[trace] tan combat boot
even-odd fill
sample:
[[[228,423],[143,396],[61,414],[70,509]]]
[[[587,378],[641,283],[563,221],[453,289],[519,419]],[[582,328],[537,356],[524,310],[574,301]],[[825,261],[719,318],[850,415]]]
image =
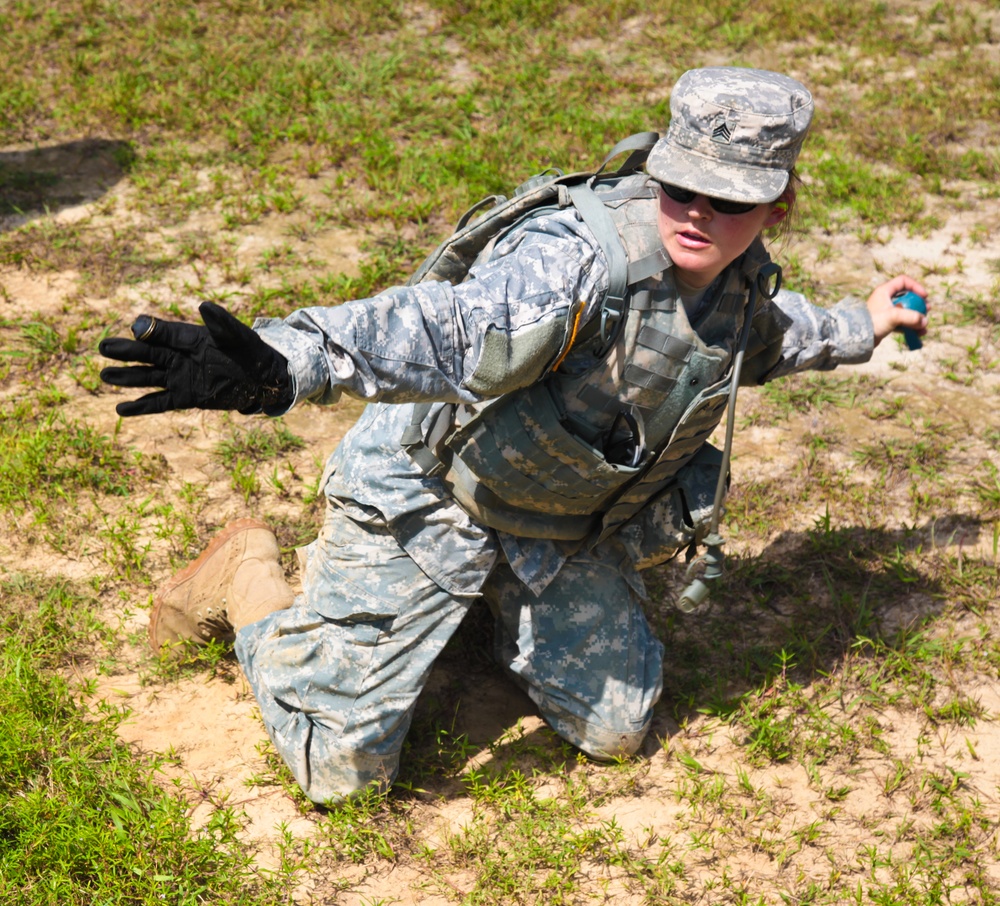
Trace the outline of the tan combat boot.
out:
[[[277,539],[264,523],[253,519],[240,519],[227,524],[199,557],[169,580],[156,598],[150,619],[149,637],[154,652],[159,653],[166,647],[181,657],[185,640],[202,647],[212,640],[232,642],[237,631],[274,611],[290,607],[295,594],[285,580],[280,563]]]

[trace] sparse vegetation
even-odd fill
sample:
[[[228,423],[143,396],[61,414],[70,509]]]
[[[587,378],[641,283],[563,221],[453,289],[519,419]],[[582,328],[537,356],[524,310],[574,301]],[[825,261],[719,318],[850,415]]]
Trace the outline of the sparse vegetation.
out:
[[[998,258],[989,241],[1000,226],[1000,24],[994,2],[725,0],[721,3],[502,0],[359,3],[305,0],[16,0],[0,9],[5,72],[0,87],[0,900],[14,904],[441,902],[467,903],[1000,904],[997,733],[1000,726],[1000,427]],[[261,751],[235,792],[214,775],[183,779],[184,737],[162,753],[119,741],[129,715],[108,690],[132,681],[164,702],[184,683],[239,684],[236,662],[217,648],[178,666],[147,653],[142,615],[154,588],[232,516],[260,515],[276,527],[288,566],[319,525],[323,460],[360,407],[307,408],[276,422],[212,413],[118,422],[112,409],[120,395],[99,383],[98,339],[125,330],[138,311],[189,319],[210,298],[248,320],[371,294],[403,279],[472,203],[546,167],[591,168],[623,134],[666,126],[668,87],[685,68],[719,61],[790,71],[814,89],[819,114],[799,166],[803,182],[794,235],[778,241],[788,286],[823,304],[865,289],[902,261],[932,288],[933,325],[919,356],[886,342],[885,367],[801,375],[741,395],[733,486],[727,505],[728,570],[709,608],[690,617],[675,610],[683,563],[647,572],[650,617],[668,650],[664,693],[643,758],[614,765],[590,764],[544,728],[491,665],[489,615],[473,606],[421,701],[395,788],[328,811],[310,806],[255,724]],[[285,804],[300,823],[264,827],[242,807],[251,796]],[[495,733],[475,734],[484,713]]]

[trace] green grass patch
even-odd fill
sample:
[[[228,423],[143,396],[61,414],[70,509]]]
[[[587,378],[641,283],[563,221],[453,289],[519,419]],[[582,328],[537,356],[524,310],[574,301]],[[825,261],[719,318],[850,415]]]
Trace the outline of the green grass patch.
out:
[[[284,477],[275,461],[283,454],[300,449],[305,446],[305,440],[291,432],[281,420],[270,420],[261,424],[251,424],[246,429],[234,427],[228,437],[217,444],[216,450],[225,469],[231,476],[232,487],[241,493],[246,501],[257,496],[261,491],[263,481],[279,494],[287,494],[291,485],[296,483],[296,475],[291,467],[287,465]],[[260,474],[262,467],[270,470],[263,480]]]
[[[79,704],[77,691],[51,669],[88,646],[101,625],[91,617],[96,602],[66,583],[15,575],[0,578],[0,899],[23,906],[92,906],[96,904],[230,904],[261,904],[285,902],[272,884],[251,871],[249,855],[237,841],[238,820],[232,811],[222,808],[198,831],[188,821],[188,802],[167,793],[154,781],[156,764],[138,760],[116,737],[115,730],[123,714],[107,708],[94,713]]]
[[[291,188],[259,184],[269,167],[275,175],[310,177],[334,167],[346,192],[371,191],[371,217],[418,223],[443,214],[451,221],[472,199],[516,185],[524,175],[554,164],[573,169],[591,166],[614,141],[631,131],[666,128],[666,88],[710,49],[740,63],[755,62],[757,46],[780,33],[785,44],[767,57],[771,68],[799,70],[801,54],[811,45],[844,66],[860,55],[871,69],[856,97],[841,92],[838,66],[819,70],[809,80],[823,103],[802,166],[818,196],[809,217],[821,223],[831,205],[870,223],[913,221],[921,213],[914,176],[935,190],[943,179],[996,177],[999,158],[979,131],[988,122],[995,136],[1000,92],[995,67],[975,48],[993,41],[990,23],[974,14],[908,4],[826,3],[806,9],[787,0],[734,0],[710,9],[668,0],[654,4],[500,0],[471,5],[437,1],[418,14],[404,4],[204,3],[194,9],[182,4],[32,0],[0,13],[8,62],[0,126],[8,141],[72,131],[108,132],[141,141],[137,178],[155,189],[138,202],[179,213],[209,199],[224,205],[231,226],[300,204]],[[219,172],[200,185],[183,160],[191,154],[203,161],[242,166],[247,185],[230,184]],[[915,69],[908,78],[887,77],[886,41]],[[209,149],[163,153],[175,139],[202,142],[209,136]],[[610,28],[620,37],[612,46],[602,40]],[[872,170],[871,159],[890,169]],[[163,189],[168,173],[177,184]]]
[[[767,384],[759,389],[758,393],[767,404],[766,418],[787,418],[796,413],[819,411],[831,406],[849,408],[854,406],[859,397],[873,390],[873,378],[838,373],[834,376],[813,372],[806,372],[787,377]]]
[[[3,405],[0,421],[0,504],[10,516],[29,514],[36,525],[58,522],[67,501],[73,506],[81,493],[116,496],[124,496],[131,493],[142,479],[154,473],[154,465],[90,426],[71,417],[61,407],[39,407],[29,398],[16,403]]]
[[[0,235],[0,265],[45,273],[75,271],[79,273],[83,286],[90,292],[100,294],[112,292],[119,284],[131,284],[152,277],[166,269],[168,262],[163,255],[149,248],[141,230],[136,227],[109,227],[95,231],[82,222],[61,224],[48,219],[42,219],[12,232]]]

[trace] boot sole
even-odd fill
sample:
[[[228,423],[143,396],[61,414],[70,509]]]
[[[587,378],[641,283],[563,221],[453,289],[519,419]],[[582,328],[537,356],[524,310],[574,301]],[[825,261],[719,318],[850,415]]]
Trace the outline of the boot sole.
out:
[[[158,629],[164,600],[180,585],[197,573],[205,562],[235,535],[248,529],[261,528],[270,531],[269,526],[261,520],[250,518],[231,521],[215,536],[203,552],[186,567],[174,575],[161,589],[154,600],[154,605],[151,611],[148,629],[148,639],[154,654],[160,654],[162,647],[166,643],[157,641]]]

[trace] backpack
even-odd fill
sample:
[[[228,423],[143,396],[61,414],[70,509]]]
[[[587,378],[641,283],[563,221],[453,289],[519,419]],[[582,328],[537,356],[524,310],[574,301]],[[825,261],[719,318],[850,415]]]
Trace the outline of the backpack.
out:
[[[488,253],[503,236],[527,218],[547,208],[560,209],[573,204],[595,236],[605,256],[609,270],[609,288],[600,308],[601,357],[609,352],[624,324],[627,287],[627,255],[611,217],[593,188],[598,182],[611,182],[634,173],[643,165],[659,136],[656,132],[637,133],[615,144],[597,171],[566,174],[554,167],[522,182],[509,199],[500,195],[489,196],[470,208],[459,220],[453,233],[433,251],[410,277],[407,286],[429,280],[461,283],[479,257]],[[687,585],[677,605],[685,613],[696,609],[709,593],[709,582],[722,575],[724,558],[719,526],[729,469],[736,397],[742,361],[748,342],[758,291],[772,299],[781,285],[781,268],[769,262],[750,283],[750,299],[734,362],[725,445],[717,471],[718,478],[709,522],[706,553],[690,563],[685,580]],[[402,437],[402,444],[428,474],[435,474],[442,465],[425,446],[421,424],[431,405],[416,404],[412,423]],[[627,151],[629,155],[619,169],[605,172],[607,166],[616,156]],[[689,551],[689,560],[694,556],[697,539]]]
[[[514,189],[511,197],[491,195],[472,206],[459,220],[453,232],[420,265],[407,282],[409,286],[426,281],[463,282],[474,262],[490,252],[497,242],[524,220],[546,209],[560,209],[574,204],[585,223],[594,234],[607,260],[609,271],[609,290],[602,301],[599,320],[602,351],[609,351],[623,323],[627,283],[627,255],[617,230],[593,187],[597,182],[611,182],[634,173],[644,164],[659,135],[656,131],[633,134],[616,144],[596,171],[565,174],[558,168],[551,168],[524,181]],[[606,167],[614,158],[625,152],[629,155],[618,169],[607,171]]]

